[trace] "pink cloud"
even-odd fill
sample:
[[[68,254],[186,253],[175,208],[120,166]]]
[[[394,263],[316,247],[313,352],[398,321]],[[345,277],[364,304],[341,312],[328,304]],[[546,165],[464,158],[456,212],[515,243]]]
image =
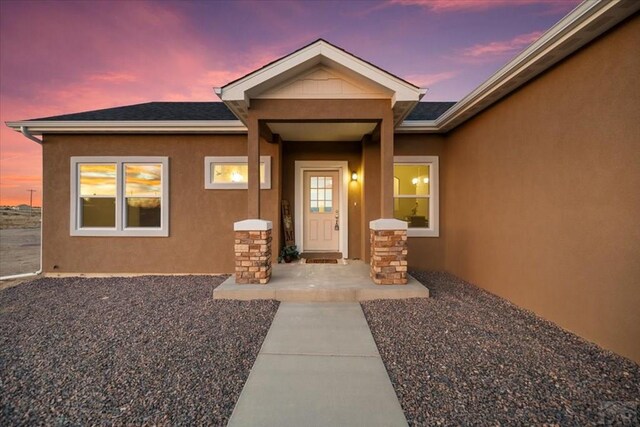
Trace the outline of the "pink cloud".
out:
[[[56,5],[44,3],[29,12],[28,20],[34,23],[38,33],[25,38],[19,24],[27,18],[3,21],[3,59],[2,80],[14,83],[0,94],[0,204],[29,203],[27,189],[38,189],[34,196],[34,203],[41,204],[41,146],[5,126],[4,122],[164,99],[214,100],[211,83],[198,85],[195,81],[204,80],[210,66],[207,62],[213,55],[223,57],[222,50],[206,49],[190,32],[180,16],[167,9],[140,2],[112,3],[108,7],[121,8],[120,13],[103,14],[101,21],[84,19],[79,8],[75,10],[73,19]],[[46,73],[25,78],[22,70],[32,70],[47,69]],[[160,34],[171,34],[171,38],[161,38]],[[102,2],[97,8],[108,6]],[[147,46],[158,46],[154,50]]]
[[[541,31],[536,31],[530,33],[519,35],[509,40],[497,41],[481,44],[477,44],[459,51],[458,59],[467,62],[480,62],[491,61],[497,58],[502,58],[509,55],[513,56],[538,39],[544,33]]]
[[[133,82],[138,80],[137,76],[131,73],[121,72],[107,72],[105,73],[100,73],[89,76],[87,80],[96,81],[113,82],[117,83],[124,82]]]
[[[456,71],[444,71],[444,72],[428,74],[417,74],[407,75],[403,78],[408,81],[412,83],[421,87],[428,87],[442,81],[450,80],[460,74]]]
[[[11,89],[0,94],[0,204],[14,204],[28,201],[27,188],[37,188],[34,200],[40,203],[41,169],[41,147],[5,126],[4,122],[42,117],[151,101],[217,101],[212,87],[223,85],[287,53],[297,41],[289,41],[264,48],[257,44],[244,51],[230,51],[225,43],[207,43],[192,31],[181,15],[170,9],[170,4],[137,2],[117,2],[113,3],[96,3],[91,10],[109,7],[110,13],[101,13],[101,20],[90,20],[82,15],[83,8],[75,9],[73,19],[56,5],[44,3],[30,11],[25,18],[34,23],[39,33],[31,37],[23,37],[19,17],[3,22],[2,42],[3,54],[3,81],[12,82]],[[26,78],[21,70],[47,69],[46,73]]]
[[[412,6],[419,6],[435,12],[477,11],[481,11],[491,9],[505,7],[523,6],[537,4],[549,5],[554,7],[563,6],[574,6],[575,0],[390,0],[389,4],[393,5]]]
[[[39,187],[41,183],[41,177],[38,175],[4,175],[3,179],[0,183],[0,189],[4,189],[20,187],[26,185],[32,187]]]

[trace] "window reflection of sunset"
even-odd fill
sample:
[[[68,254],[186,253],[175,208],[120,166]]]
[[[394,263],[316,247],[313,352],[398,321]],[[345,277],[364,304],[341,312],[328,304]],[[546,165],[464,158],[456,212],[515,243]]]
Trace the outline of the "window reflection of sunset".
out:
[[[216,183],[246,183],[248,178],[248,165],[245,163],[226,163],[218,164],[212,163],[212,181]],[[265,163],[260,163],[260,179],[261,183],[265,183]]]
[[[125,183],[125,194],[128,198],[130,196],[139,197],[157,197],[161,195],[161,165],[154,164],[152,165],[135,165],[127,164],[125,167],[126,182]]]
[[[82,164],[79,166],[80,184],[80,191],[82,196],[110,196],[115,197],[116,193],[116,164]]]

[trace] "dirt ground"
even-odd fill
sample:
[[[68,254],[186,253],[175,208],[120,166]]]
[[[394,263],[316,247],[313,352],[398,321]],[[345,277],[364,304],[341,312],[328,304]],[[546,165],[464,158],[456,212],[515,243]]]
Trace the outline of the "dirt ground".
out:
[[[39,269],[40,257],[40,227],[36,228],[14,228],[0,229],[0,277],[17,274],[34,272]]]
[[[4,208],[0,208],[0,229],[12,229],[35,228],[39,228],[41,220],[40,219],[40,208],[34,208],[33,212],[27,211],[20,211],[2,207]]]

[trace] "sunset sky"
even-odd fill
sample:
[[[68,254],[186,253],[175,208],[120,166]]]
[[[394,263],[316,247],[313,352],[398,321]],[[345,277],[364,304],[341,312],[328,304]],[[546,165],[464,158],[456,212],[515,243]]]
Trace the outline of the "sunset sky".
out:
[[[429,90],[423,101],[456,101],[462,98],[579,4],[580,0],[466,0],[290,1],[223,2],[205,1],[0,1],[0,205],[29,203],[28,189],[37,189],[33,203],[39,206],[41,198],[41,147],[5,126],[3,122],[152,101],[217,101],[211,87],[219,86],[319,38],[323,38],[366,60]]]

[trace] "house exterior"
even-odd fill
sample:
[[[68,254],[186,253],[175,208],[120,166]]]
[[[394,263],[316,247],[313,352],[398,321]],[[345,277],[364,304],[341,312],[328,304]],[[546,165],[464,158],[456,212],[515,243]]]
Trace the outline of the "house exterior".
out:
[[[284,242],[282,200],[290,202],[296,244],[302,251],[339,252],[346,258],[372,261],[371,233],[380,228],[408,236],[398,263],[413,268],[449,271],[623,355],[640,361],[640,229],[636,219],[640,217],[640,54],[639,2],[629,1],[589,1],[582,4],[517,57],[459,103],[428,102],[428,92],[321,39],[214,91],[222,102],[157,102],[6,123],[43,146],[43,268],[45,273],[229,273],[238,267],[238,241],[259,230],[256,249],[273,262]]]

